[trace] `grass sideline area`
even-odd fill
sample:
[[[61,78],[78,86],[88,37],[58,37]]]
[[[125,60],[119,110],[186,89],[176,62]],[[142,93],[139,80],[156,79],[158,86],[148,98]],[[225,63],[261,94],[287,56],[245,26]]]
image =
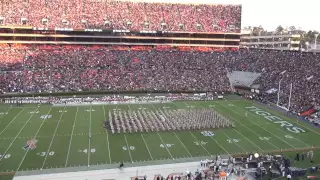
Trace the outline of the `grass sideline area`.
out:
[[[250,152],[266,153],[271,152],[277,153],[290,151],[294,153],[312,148],[317,149],[320,145],[320,128],[313,128],[310,124],[286,117],[280,112],[272,110],[263,105],[248,100],[217,100],[215,101],[176,101],[172,103],[156,104],[97,105],[72,107],[54,107],[47,105],[28,105],[20,107],[5,105],[0,105],[0,179],[10,178],[17,171],[97,165],[104,164],[132,163],[144,161],[168,160],[206,156],[214,156],[218,154],[244,154]],[[212,108],[229,118],[235,123],[236,127],[224,129],[211,129],[215,136],[202,136],[200,131],[158,132],[123,134],[112,134],[103,128],[103,121],[107,119],[109,111],[117,110],[164,109],[174,109],[197,108]],[[34,136],[37,141],[36,148],[32,150],[24,150],[23,148]],[[319,150],[315,150],[315,162],[319,164]],[[301,166],[309,166],[309,164],[301,164]],[[261,109],[248,108],[253,106]],[[247,111],[249,116],[244,117]]]

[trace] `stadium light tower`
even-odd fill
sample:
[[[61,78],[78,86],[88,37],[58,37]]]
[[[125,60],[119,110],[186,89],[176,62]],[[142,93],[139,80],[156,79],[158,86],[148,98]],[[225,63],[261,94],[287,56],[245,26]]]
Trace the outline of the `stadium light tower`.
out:
[[[317,47],[317,39],[319,35],[320,34],[314,34],[315,38],[315,48],[314,49],[318,48]]]

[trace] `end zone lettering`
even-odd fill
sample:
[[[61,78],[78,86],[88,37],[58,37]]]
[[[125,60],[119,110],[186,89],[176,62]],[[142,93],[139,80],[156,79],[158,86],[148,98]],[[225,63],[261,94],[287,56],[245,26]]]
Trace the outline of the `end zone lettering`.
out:
[[[304,129],[297,127],[290,123],[276,116],[271,115],[271,114],[260,109],[254,106],[250,106],[252,107],[245,107],[246,109],[250,109],[248,110],[254,112],[258,115],[262,116],[266,119],[276,124],[280,124],[280,126],[291,132],[296,133],[300,133],[307,132]]]

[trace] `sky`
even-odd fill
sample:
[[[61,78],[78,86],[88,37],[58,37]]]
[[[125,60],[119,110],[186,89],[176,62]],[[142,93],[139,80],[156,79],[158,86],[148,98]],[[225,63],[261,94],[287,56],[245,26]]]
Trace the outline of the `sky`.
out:
[[[319,9],[320,5],[320,0],[307,0],[303,1],[293,0],[161,0],[164,1],[181,2],[206,3],[229,4],[242,4],[242,27],[253,26],[257,26],[261,25],[265,29],[269,31],[275,30],[278,25],[282,25],[284,28],[292,26],[292,25],[299,29],[307,31],[310,30],[315,30],[320,31],[320,13]]]

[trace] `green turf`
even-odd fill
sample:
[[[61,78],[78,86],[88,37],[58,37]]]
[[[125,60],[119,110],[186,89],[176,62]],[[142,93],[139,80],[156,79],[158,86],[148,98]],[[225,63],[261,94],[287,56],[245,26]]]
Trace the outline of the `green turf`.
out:
[[[268,152],[278,150],[289,150],[314,147],[319,147],[320,130],[305,123],[296,124],[296,120],[285,117],[281,114],[251,101],[241,100],[221,101],[177,101],[172,103],[160,104],[104,105],[71,107],[31,106],[20,107],[0,106],[0,128],[0,155],[5,155],[0,163],[0,172],[12,172],[35,169],[44,169],[62,167],[84,166],[102,164],[110,164],[122,162],[129,163],[140,161],[147,161],[165,159],[172,159],[213,155],[220,154],[234,154],[250,152]],[[213,108],[222,114],[230,118],[235,124],[236,128],[220,129],[212,129],[216,136],[208,137],[202,136],[199,131],[137,133],[117,134],[113,135],[103,128],[103,121],[108,118],[108,113],[114,109],[129,110],[137,110],[143,108],[156,110],[165,107],[173,109],[196,108]],[[253,105],[305,130],[305,133],[292,133],[278,123],[274,123],[255,113],[250,111],[247,118],[245,116],[246,108]],[[38,141],[34,150],[26,151],[22,148],[31,137],[35,137]],[[44,121],[39,117],[47,114],[52,116]],[[92,133],[92,139],[87,135]],[[33,114],[29,112],[38,112]]]

